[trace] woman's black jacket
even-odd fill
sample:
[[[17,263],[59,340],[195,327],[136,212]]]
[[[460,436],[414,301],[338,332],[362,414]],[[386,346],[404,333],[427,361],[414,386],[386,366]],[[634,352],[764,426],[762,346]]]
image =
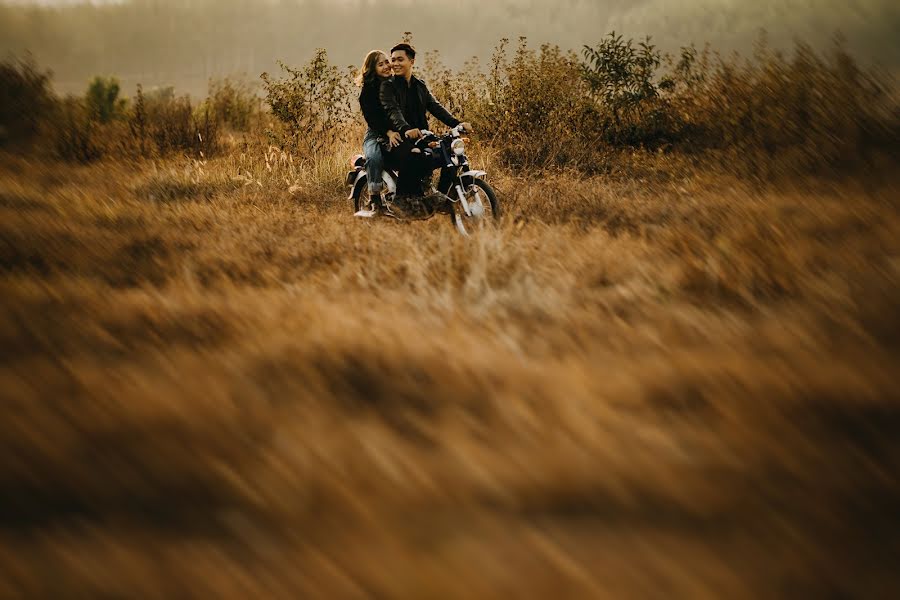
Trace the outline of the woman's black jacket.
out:
[[[370,129],[382,136],[386,136],[388,130],[392,129],[389,121],[387,112],[382,105],[380,99],[380,87],[383,80],[376,76],[371,79],[364,82],[359,97],[359,102],[364,118]]]

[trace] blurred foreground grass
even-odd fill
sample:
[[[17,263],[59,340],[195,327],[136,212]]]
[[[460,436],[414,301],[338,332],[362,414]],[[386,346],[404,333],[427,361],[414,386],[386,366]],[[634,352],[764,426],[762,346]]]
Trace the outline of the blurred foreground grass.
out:
[[[105,161],[84,167],[5,156],[0,161],[0,398],[0,597],[217,598],[380,597],[407,598],[896,596],[899,419],[897,380],[900,331],[900,224],[897,179],[805,180],[759,188],[727,176],[688,170],[615,180],[558,175],[542,180],[499,175],[493,180],[506,207],[504,223],[469,240],[460,239],[442,219],[413,224],[355,222],[340,190],[239,176],[229,156],[206,163]]]

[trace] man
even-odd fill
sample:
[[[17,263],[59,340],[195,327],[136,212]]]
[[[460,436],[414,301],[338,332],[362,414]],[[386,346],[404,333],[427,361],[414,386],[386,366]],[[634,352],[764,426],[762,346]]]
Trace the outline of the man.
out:
[[[449,113],[434,97],[423,80],[416,78],[413,74],[416,52],[409,43],[401,43],[391,48],[391,61],[393,76],[382,83],[380,93],[380,100],[386,111],[393,130],[398,131],[405,138],[404,142],[395,154],[396,166],[400,172],[398,183],[398,195],[419,195],[423,193],[423,179],[430,178],[432,171],[431,167],[422,155],[412,149],[413,141],[421,137],[421,130],[427,129],[427,120],[426,111],[448,126],[453,128],[461,122]],[[464,130],[471,131],[471,124],[463,123]]]

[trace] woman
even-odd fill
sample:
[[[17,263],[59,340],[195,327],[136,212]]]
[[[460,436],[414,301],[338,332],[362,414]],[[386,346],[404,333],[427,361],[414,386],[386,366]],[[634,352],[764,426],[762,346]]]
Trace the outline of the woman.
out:
[[[379,96],[381,83],[391,75],[391,65],[389,57],[381,50],[372,50],[366,56],[356,81],[361,88],[359,99],[360,106],[368,128],[363,145],[364,154],[367,161],[367,175],[369,191],[376,206],[380,205],[380,196],[383,190],[382,172],[384,168],[385,159],[384,152],[398,146],[402,140],[400,134],[390,129],[390,123],[386,112],[381,104]]]

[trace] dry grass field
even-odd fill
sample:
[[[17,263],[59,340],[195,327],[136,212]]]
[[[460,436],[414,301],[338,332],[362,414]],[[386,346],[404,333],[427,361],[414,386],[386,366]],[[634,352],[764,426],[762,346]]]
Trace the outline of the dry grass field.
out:
[[[506,213],[501,224],[464,240],[442,219],[412,224],[355,221],[339,183],[340,164],[291,188],[261,158],[226,153],[209,161],[107,159],[85,166],[5,154],[0,161],[0,393],[0,598],[259,598],[896,597],[900,447],[900,184],[894,175],[799,179],[764,186],[672,160],[622,177],[585,177],[562,173],[538,180],[491,168]]]

